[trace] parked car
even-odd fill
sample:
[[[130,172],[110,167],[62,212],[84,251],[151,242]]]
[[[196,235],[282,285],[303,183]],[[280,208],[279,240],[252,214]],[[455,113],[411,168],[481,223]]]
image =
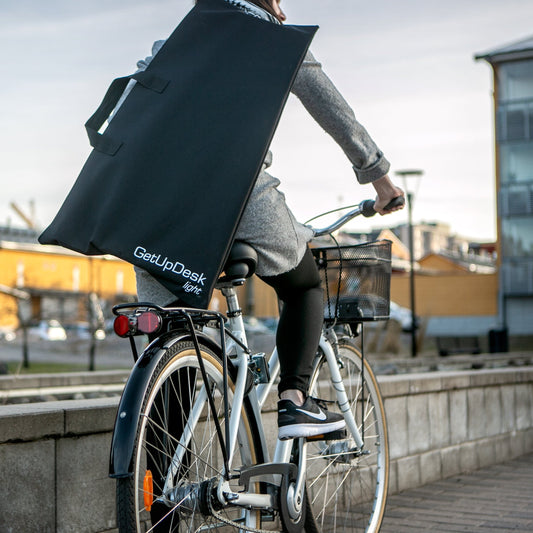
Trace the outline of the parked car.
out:
[[[80,322],[73,324],[65,325],[65,329],[67,330],[68,337],[71,338],[83,340],[91,339],[91,329],[89,323],[85,322]],[[105,329],[99,328],[94,332],[95,339],[99,340],[103,340],[106,338],[106,334]]]
[[[77,322],[79,323],[65,325],[65,329],[67,330],[67,336],[71,339],[75,339],[86,340],[91,338],[91,329],[90,325],[86,322]],[[103,341],[106,336],[105,330],[102,328],[98,328],[94,333],[94,337],[96,340]]]
[[[390,305],[390,313],[389,318],[398,321],[402,327],[402,331],[407,332],[411,332],[412,322],[412,314],[410,309],[401,306],[391,300]],[[417,328],[419,323],[418,319],[415,315],[415,328]]]
[[[261,319],[263,324],[270,332],[275,333],[276,333],[278,325],[279,319],[276,317],[272,317],[268,318]]]
[[[14,330],[8,329],[1,329],[0,332],[0,341],[4,341],[11,342],[15,340],[16,338],[16,334]]]
[[[244,317],[243,319],[246,332],[249,333],[261,333],[265,334],[270,333],[269,328],[263,324],[260,320],[255,317]]]
[[[50,320],[46,321],[41,321],[38,326],[36,331],[39,338],[44,340],[57,341],[64,341],[67,337],[66,332],[62,325],[56,320]]]

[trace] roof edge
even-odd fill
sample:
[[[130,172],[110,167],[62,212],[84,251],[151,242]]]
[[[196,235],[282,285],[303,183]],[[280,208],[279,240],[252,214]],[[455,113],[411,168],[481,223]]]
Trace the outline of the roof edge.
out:
[[[474,60],[485,60],[490,63],[497,63],[505,61],[533,58],[533,36],[530,36],[499,47],[494,49],[479,53],[474,55]]]

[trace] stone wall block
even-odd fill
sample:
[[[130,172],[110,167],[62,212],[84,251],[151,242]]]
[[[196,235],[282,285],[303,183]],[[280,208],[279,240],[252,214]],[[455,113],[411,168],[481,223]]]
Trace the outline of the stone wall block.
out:
[[[0,406],[0,442],[8,442],[14,440],[21,441],[19,440],[27,441],[48,436],[61,435],[64,431],[64,412],[56,407],[47,403],[34,404],[30,407],[24,404]]]
[[[80,438],[71,438],[61,439],[57,444],[57,533],[88,533],[96,531],[102,531],[116,526],[115,509],[115,480],[108,478],[108,470],[109,452],[111,441],[111,433],[102,433]]]
[[[434,450],[420,455],[420,477],[422,485],[442,479],[442,471],[441,454],[440,450]]]
[[[388,426],[389,446],[391,459],[404,456],[408,453],[408,446],[409,438],[407,426],[407,397],[400,397],[398,398],[389,398],[385,400],[385,409]]]
[[[524,453],[528,453],[532,451],[533,451],[533,428],[529,427],[531,428],[529,428],[523,432],[524,438]]]
[[[448,395],[445,391],[439,393],[431,394],[428,399],[429,419],[430,449],[438,449],[450,445],[451,438],[450,433],[450,421]]]
[[[478,451],[476,442],[468,442],[460,445],[459,462],[460,472],[470,472],[479,468]]]
[[[67,407],[65,417],[65,434],[69,435],[74,434],[96,433],[108,431],[114,426],[119,401],[118,397],[112,399],[108,398],[94,399],[89,407],[84,401],[66,402],[72,404]]]
[[[399,458],[397,462],[397,476],[398,490],[401,491],[410,488],[420,486],[421,482],[420,469],[420,456],[417,455],[411,456]]]
[[[487,416],[485,406],[485,399],[484,390],[480,388],[467,390],[467,404],[468,408],[467,412],[468,430],[467,434],[470,441],[482,438],[486,436],[487,420]]]
[[[490,387],[485,389],[485,405],[486,421],[485,434],[488,436],[494,436],[500,434],[502,430],[502,403],[500,387]]]
[[[452,447],[445,448],[441,450],[441,454],[442,474],[443,478],[451,477],[460,473],[461,472],[460,461],[460,446],[450,446]]]
[[[389,481],[388,494],[394,494],[398,492],[398,475],[397,460],[391,460],[389,468]]]
[[[494,439],[494,451],[493,464],[503,462],[507,460],[511,457],[511,434],[504,434]]]
[[[454,390],[449,392],[449,413],[450,435],[450,444],[457,444],[466,440],[468,432],[468,419],[467,396],[466,390]]]
[[[481,469],[482,468],[494,464],[494,458],[496,454],[496,445],[493,439],[488,438],[480,441],[476,442],[477,463]]]
[[[501,429],[503,433],[511,432],[515,429],[516,425],[515,393],[513,386],[503,386],[501,389]]]
[[[516,413],[516,429],[523,430],[532,427],[532,419],[533,413],[532,414],[533,405],[532,407],[533,385],[531,384],[520,384],[515,387]]]
[[[391,376],[387,375],[379,375],[381,376],[376,376],[379,386],[381,394],[383,398],[389,398],[408,395],[409,391],[409,381],[404,378],[404,376],[398,375]]]
[[[419,394],[407,397],[407,412],[408,446],[409,453],[412,454],[429,450],[430,446],[430,426],[429,422],[430,418],[428,406],[428,395],[424,394]]]
[[[0,500],[0,531],[4,532],[45,533],[55,533],[55,516],[56,510],[55,487],[55,442],[51,439],[40,441],[0,445],[0,480],[2,480],[2,496]]]
[[[511,433],[510,444],[510,459],[518,457],[522,455],[527,452],[525,445],[525,435],[521,432],[514,431]]]

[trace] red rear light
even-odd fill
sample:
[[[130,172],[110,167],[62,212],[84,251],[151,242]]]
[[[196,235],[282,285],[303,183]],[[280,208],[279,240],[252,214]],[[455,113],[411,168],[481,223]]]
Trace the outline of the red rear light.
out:
[[[114,323],[114,330],[117,335],[121,337],[126,337],[131,333],[130,324],[130,320],[128,316],[124,315],[120,315],[115,318]]]
[[[159,330],[161,325],[161,317],[156,313],[152,311],[147,311],[140,314],[137,318],[137,330],[145,334],[150,334],[155,332]]]
[[[123,337],[134,336],[140,334],[150,334],[156,332],[161,328],[162,320],[159,314],[153,311],[144,311],[137,315],[122,314],[116,317],[114,321],[114,331],[118,336]]]

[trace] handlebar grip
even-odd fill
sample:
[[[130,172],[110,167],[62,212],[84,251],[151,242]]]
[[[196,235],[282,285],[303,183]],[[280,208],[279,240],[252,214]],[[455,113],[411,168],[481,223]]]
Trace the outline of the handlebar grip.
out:
[[[374,204],[375,204],[374,200],[366,200],[360,203],[361,212],[363,216],[368,218],[373,216],[377,213],[374,209]],[[385,211],[388,211],[394,208],[398,207],[402,207],[405,203],[405,198],[402,196],[400,196],[395,198],[385,206]]]
[[[387,211],[397,207],[403,207],[405,204],[405,198],[402,196],[398,196],[392,200],[386,205],[384,209]]]
[[[360,204],[361,214],[365,217],[367,218],[372,217],[377,213],[374,209],[375,200],[370,200],[365,200]]]

